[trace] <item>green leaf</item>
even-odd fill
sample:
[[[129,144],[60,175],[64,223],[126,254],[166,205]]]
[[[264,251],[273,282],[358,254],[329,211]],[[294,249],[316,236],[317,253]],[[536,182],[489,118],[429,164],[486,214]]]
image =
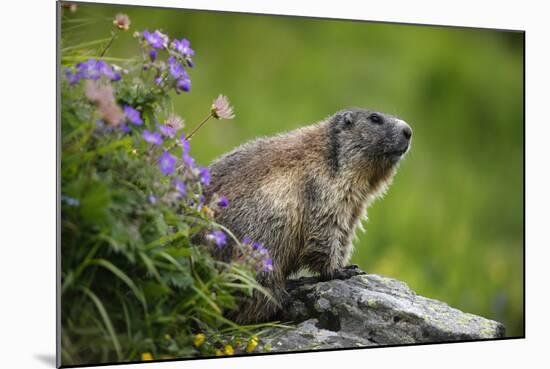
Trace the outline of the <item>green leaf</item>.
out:
[[[193,286],[190,287],[209,305],[219,314],[221,314],[221,310],[219,306],[208,296],[200,289],[193,285]]]
[[[194,280],[190,274],[186,274],[180,271],[176,272],[165,271],[162,275],[164,281],[174,287],[181,289],[189,288],[194,284]]]
[[[107,312],[103,304],[99,298],[90,290],[86,287],[82,287],[81,289],[84,293],[86,295],[90,298],[96,307],[99,312],[105,326],[110,336],[113,343],[114,348],[116,352],[118,360],[122,360],[123,356],[122,355],[121,347],[111,321]]]
[[[94,259],[89,264],[102,266],[110,271],[127,285],[132,291],[136,297],[142,304],[145,312],[147,310],[147,304],[145,298],[143,294],[137,287],[131,279],[121,270],[113,264],[107,260],[103,259]]]
[[[91,41],[85,42],[78,44],[65,47],[64,46],[61,50],[62,55],[68,51],[76,49],[83,48],[91,46],[98,45],[105,43],[111,39],[110,36],[109,38],[105,38]]]
[[[162,284],[162,280],[159,273],[154,264],[152,260],[143,252],[139,252],[140,257],[144,263],[149,273],[155,277]]]
[[[111,203],[111,199],[109,189],[105,183],[100,181],[93,181],[86,186],[86,190],[82,195],[80,203],[80,213],[86,222],[92,224],[105,224],[107,219],[108,209]]]
[[[183,258],[187,258],[191,256],[192,254],[191,249],[187,247],[169,247],[164,249],[163,253],[167,254],[171,256],[176,259]]]
[[[144,246],[145,249],[148,250],[158,247],[162,246],[170,242],[172,242],[180,238],[188,237],[189,235],[189,231],[188,227],[183,229],[179,231],[169,235],[163,236],[155,240]]]
[[[153,281],[145,281],[140,283],[145,296],[147,296],[149,301],[156,301],[165,296],[170,294],[172,292],[170,288],[165,285],[160,285]]]

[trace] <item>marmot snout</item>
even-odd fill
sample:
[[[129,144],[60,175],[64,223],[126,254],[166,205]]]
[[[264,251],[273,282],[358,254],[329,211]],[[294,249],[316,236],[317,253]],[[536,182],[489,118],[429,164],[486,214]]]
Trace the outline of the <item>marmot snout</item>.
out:
[[[264,245],[269,251],[273,261],[273,271],[257,274],[258,281],[269,289],[275,301],[269,300],[259,294],[241,299],[239,311],[232,316],[240,323],[265,321],[273,318],[278,311],[285,295],[285,280],[292,273],[304,268],[320,273],[323,278],[330,278],[349,261],[355,230],[366,213],[367,206],[374,199],[384,193],[396,171],[399,162],[410,148],[412,131],[408,124],[393,116],[364,109],[355,108],[341,111],[316,124],[272,137],[260,138],[244,144],[214,161],[211,166],[211,183],[206,189],[207,199],[215,193],[222,194],[230,200],[230,206],[216,214],[216,221],[227,227],[240,239],[247,237]],[[228,258],[232,249],[231,244],[222,252]]]

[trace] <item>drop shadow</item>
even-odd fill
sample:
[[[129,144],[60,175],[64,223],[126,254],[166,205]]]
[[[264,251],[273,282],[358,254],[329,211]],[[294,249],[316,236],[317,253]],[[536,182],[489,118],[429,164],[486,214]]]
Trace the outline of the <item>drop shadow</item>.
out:
[[[37,360],[51,367],[55,368],[56,366],[56,358],[55,354],[34,354],[33,357]]]

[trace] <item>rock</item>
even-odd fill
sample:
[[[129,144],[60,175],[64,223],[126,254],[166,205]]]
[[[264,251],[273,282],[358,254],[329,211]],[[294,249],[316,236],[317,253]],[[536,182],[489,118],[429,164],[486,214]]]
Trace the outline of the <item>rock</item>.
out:
[[[281,321],[291,321],[290,328],[274,328],[261,344],[271,352],[373,346],[488,339],[504,337],[505,328],[501,323],[459,311],[442,302],[417,295],[403,282],[377,275],[364,273],[355,267],[351,267],[336,279],[324,281],[311,277],[288,281],[289,300],[286,309],[281,317]]]

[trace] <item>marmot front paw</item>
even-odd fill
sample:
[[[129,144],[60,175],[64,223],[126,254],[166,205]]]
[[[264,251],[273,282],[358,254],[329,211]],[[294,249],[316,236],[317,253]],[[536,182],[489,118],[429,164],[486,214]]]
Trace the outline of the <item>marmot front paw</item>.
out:
[[[356,264],[354,264],[338,269],[327,275],[322,275],[321,278],[322,281],[326,281],[336,279],[345,280],[357,275],[362,275],[366,273],[360,269]]]

